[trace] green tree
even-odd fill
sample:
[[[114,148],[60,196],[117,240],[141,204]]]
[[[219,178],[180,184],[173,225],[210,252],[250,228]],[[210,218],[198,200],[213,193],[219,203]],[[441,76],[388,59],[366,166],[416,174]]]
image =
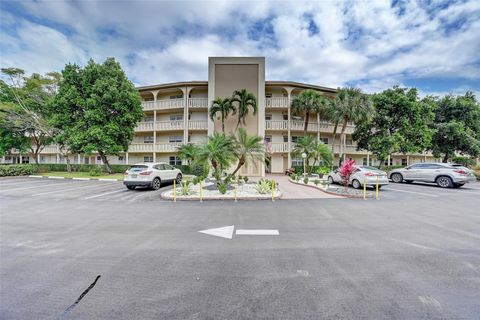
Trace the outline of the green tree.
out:
[[[369,97],[361,92],[361,90],[356,88],[340,88],[338,91],[332,103],[329,114],[329,118],[336,124],[336,127],[341,124],[340,139],[339,165],[344,159],[344,150],[346,147],[346,136],[345,131],[348,124],[350,122],[357,124],[367,121],[370,117],[373,110],[371,101]]]
[[[333,156],[331,151],[329,147],[322,142],[311,136],[307,135],[298,139],[296,144],[292,152],[295,157],[301,157],[302,153],[306,155],[304,159],[305,163],[305,167],[306,173],[312,173],[312,168],[316,165],[317,161],[324,160],[327,165],[331,163]],[[313,161],[312,165],[309,164]]]
[[[309,120],[310,115],[315,112],[320,114],[324,116],[326,115],[328,101],[318,92],[314,90],[308,89],[303,91],[298,95],[292,99],[291,106],[291,110],[293,114],[304,114],[304,136],[307,136],[307,131]]]
[[[235,114],[236,110],[232,103],[233,102],[231,98],[225,98],[223,99],[219,97],[217,97],[213,102],[209,112],[210,119],[213,121],[217,113],[220,113],[220,116],[222,132],[225,133],[225,120],[228,118],[229,114]]]
[[[108,58],[104,63],[98,64],[91,59],[84,68],[74,64],[67,64],[62,72],[63,79],[60,85],[59,92],[52,104],[52,123],[62,134],[65,142],[73,152],[90,154],[96,150],[99,154],[109,173],[113,172],[106,155],[117,155],[121,152],[126,152],[133,137],[136,124],[143,118],[144,114],[142,109],[140,96],[133,84],[126,76],[119,63],[113,58]]]
[[[9,78],[9,83],[0,80],[0,121],[6,135],[16,139],[8,139],[12,143],[20,143],[18,149],[23,151],[26,144],[25,139],[29,140],[29,152],[37,164],[39,155],[45,146],[52,142],[54,131],[49,123],[50,115],[48,106],[52,99],[54,98],[60,77],[58,73],[49,73],[44,76],[37,74],[33,74],[27,77],[22,69],[14,68],[5,68],[0,71]]]
[[[246,130],[242,128],[239,128],[235,140],[234,153],[238,160],[237,165],[233,172],[231,173],[231,177],[235,176],[235,175],[247,162],[256,163],[259,161],[264,161],[265,157],[265,149],[262,137],[254,135],[248,135]]]
[[[207,143],[202,146],[198,155],[196,162],[201,164],[206,163],[210,164],[213,170],[212,174],[216,180],[217,186],[218,187],[225,169],[229,168],[233,163],[237,159],[235,155],[235,147],[236,145],[235,140],[232,136],[228,136],[222,133],[215,132],[213,135],[208,137]]]
[[[249,112],[249,109],[252,109],[253,115],[256,115],[258,110],[257,104],[257,100],[254,94],[249,92],[245,89],[240,89],[242,90],[237,90],[233,92],[232,101],[238,103],[237,109],[238,115],[238,121],[236,126],[236,130],[242,122],[244,126],[246,123],[246,118]]]
[[[430,145],[433,132],[431,126],[434,116],[434,105],[426,99],[419,100],[417,91],[414,87],[409,89],[396,86],[374,95],[373,94],[372,99],[374,106],[374,111],[370,119],[357,124],[352,138],[357,141],[358,148],[371,151],[383,164],[389,155],[393,153],[419,153],[428,149]]]
[[[435,119],[433,127],[436,131],[432,140],[432,148],[433,154],[437,157],[442,157],[442,161],[445,162],[454,157],[456,152],[474,157],[480,156],[480,105],[475,96],[471,91],[462,96],[448,95],[440,99],[429,97],[437,106],[435,114]]]
[[[183,144],[178,147],[177,154],[180,159],[185,160],[186,160],[188,165],[190,165],[196,161],[200,152],[201,148],[200,146],[192,143],[187,143],[189,144]]]
[[[9,128],[0,120],[0,156],[4,156],[10,154],[12,148],[18,149],[22,153],[27,152],[30,147],[30,142],[28,138],[23,134],[14,131]]]

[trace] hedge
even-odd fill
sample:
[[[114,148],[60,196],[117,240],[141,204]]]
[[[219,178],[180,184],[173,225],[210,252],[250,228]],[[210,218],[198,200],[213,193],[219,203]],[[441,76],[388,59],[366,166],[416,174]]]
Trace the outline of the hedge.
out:
[[[26,164],[22,164],[24,165],[0,165],[0,177],[9,176],[14,176],[29,175],[36,174],[38,171],[38,167],[34,165]]]
[[[89,172],[92,170],[97,170],[100,166],[102,173],[107,171],[104,165],[88,164],[71,164],[71,172]],[[67,165],[63,163],[61,164],[39,164],[39,172],[59,172],[67,171]],[[113,173],[124,173],[131,165],[123,165],[113,164],[109,166],[111,166]]]

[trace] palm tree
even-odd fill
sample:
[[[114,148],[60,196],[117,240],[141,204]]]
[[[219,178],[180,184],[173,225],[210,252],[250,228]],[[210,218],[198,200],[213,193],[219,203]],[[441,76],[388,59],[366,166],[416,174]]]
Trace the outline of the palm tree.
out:
[[[211,120],[214,121],[214,119],[217,113],[220,112],[220,113],[222,132],[225,133],[225,121],[230,113],[235,114],[236,110],[232,103],[233,102],[231,98],[225,98],[223,99],[219,97],[217,97],[213,102],[211,108],[210,106],[209,115]]]
[[[319,92],[309,89],[308,89],[301,92],[298,96],[294,97],[291,103],[291,110],[293,114],[298,114],[305,113],[304,126],[304,136],[308,135],[307,134],[307,129],[309,121],[310,113],[315,112],[325,115],[327,110],[327,101]]]
[[[209,163],[213,169],[213,175],[217,181],[217,186],[220,181],[224,170],[224,169],[230,167],[232,163],[236,160],[235,151],[236,144],[235,139],[231,136],[226,136],[225,134],[216,132],[211,136],[209,136],[207,143],[202,146],[200,150],[196,161],[199,163]]]
[[[303,173],[311,172],[310,171],[309,163],[312,156],[312,151],[314,147],[315,141],[315,139],[311,136],[307,135],[298,139],[293,150],[292,149],[292,154],[296,157],[298,157],[302,155],[302,154],[306,154],[306,157],[302,160],[305,161],[305,171],[307,171]]]
[[[314,146],[313,144],[312,156],[314,160],[313,166],[315,166],[317,162],[317,161],[324,160],[325,164],[326,165],[330,165],[333,159],[333,156],[331,150],[327,145],[320,141],[315,141]]]
[[[336,127],[341,124],[340,141],[340,145],[339,164],[341,164],[344,156],[344,148],[346,148],[346,138],[345,131],[349,122],[357,123],[365,121],[370,117],[373,109],[370,97],[362,93],[360,89],[354,88],[341,88],[332,103],[332,107],[330,115],[331,120],[336,124]],[[334,133],[336,135],[336,129]]]
[[[245,163],[249,161],[255,163],[258,161],[264,161],[265,157],[265,150],[262,137],[253,135],[252,136],[248,135],[246,130],[242,128],[238,128],[238,134],[236,138],[235,154],[238,160],[237,166],[231,174],[232,178],[236,174]]]
[[[177,154],[180,159],[185,160],[187,161],[188,165],[190,165],[194,162],[195,162],[199,154],[200,150],[200,146],[197,145],[192,143],[187,143],[189,144],[183,144],[179,146],[177,150],[178,154]]]
[[[254,94],[251,93],[244,89],[241,90],[237,90],[233,92],[232,101],[238,103],[237,109],[238,113],[238,120],[236,130],[241,123],[244,125],[246,124],[245,120],[249,112],[250,107],[253,111],[253,115],[256,115],[258,110],[257,104],[257,100]]]

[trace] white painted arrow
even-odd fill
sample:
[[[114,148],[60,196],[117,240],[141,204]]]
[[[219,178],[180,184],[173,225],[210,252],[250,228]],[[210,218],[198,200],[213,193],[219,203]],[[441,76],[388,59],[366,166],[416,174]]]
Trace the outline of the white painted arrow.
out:
[[[220,237],[228,239],[233,239],[234,225],[231,226],[228,226],[203,230],[197,232],[203,233],[209,235]],[[235,235],[261,235],[263,236],[268,235],[279,235],[279,231],[275,229],[237,229]]]
[[[198,232],[203,233],[209,235],[220,237],[228,239],[232,239],[233,235],[234,227],[232,224],[232,226],[228,226],[217,228],[209,229],[200,231]]]

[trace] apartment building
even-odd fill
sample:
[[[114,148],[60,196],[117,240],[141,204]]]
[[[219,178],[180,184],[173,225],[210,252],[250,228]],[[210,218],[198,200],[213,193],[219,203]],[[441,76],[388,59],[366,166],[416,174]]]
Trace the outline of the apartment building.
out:
[[[214,131],[220,131],[221,125],[219,119],[211,120],[208,116],[209,104],[217,97],[230,97],[234,90],[247,89],[257,97],[258,111],[257,115],[249,114],[246,120],[245,128],[249,134],[257,134],[264,138],[270,161],[267,167],[262,163],[245,165],[241,175],[262,176],[266,172],[281,173],[293,165],[302,165],[302,160],[293,156],[291,152],[297,139],[303,136],[304,122],[303,115],[291,114],[290,101],[303,90],[308,89],[316,90],[329,97],[334,97],[337,89],[289,81],[265,81],[265,57],[210,57],[208,69],[208,81],[189,81],[138,87],[145,115],[143,121],[138,124],[135,136],[126,153],[108,158],[112,164],[128,164],[161,161],[176,165],[183,163],[176,155],[176,150],[179,145],[185,143],[203,143]],[[333,147],[335,157],[338,162],[339,150],[339,136],[333,146],[333,135],[334,125],[320,118],[318,114],[312,114],[307,128],[308,134]],[[354,126],[349,124],[346,131],[347,137],[346,155],[360,164],[377,165],[379,161],[367,151],[358,150],[352,138]],[[407,165],[412,163],[435,160],[431,154],[398,154],[390,157],[388,162],[393,165]],[[61,156],[56,146],[46,146],[39,155],[39,163],[64,163],[65,159]],[[98,164],[102,161],[97,154],[87,155],[79,154],[70,156],[71,163]],[[35,161],[29,155],[20,155],[14,150],[11,155],[2,158],[3,163],[30,163]],[[226,132],[234,131],[238,117],[230,116],[225,123]]]

